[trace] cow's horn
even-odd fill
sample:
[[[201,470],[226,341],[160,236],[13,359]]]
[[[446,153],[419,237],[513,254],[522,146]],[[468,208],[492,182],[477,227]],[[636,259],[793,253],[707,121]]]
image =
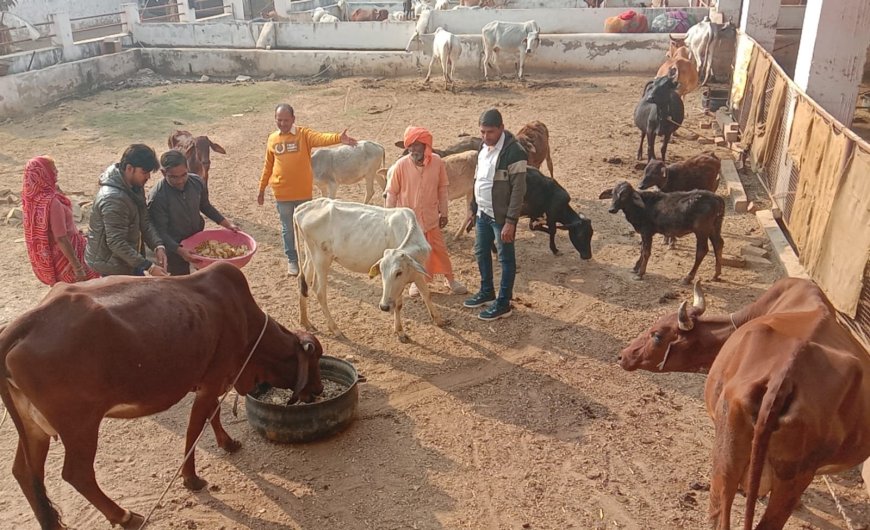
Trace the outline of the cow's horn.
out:
[[[306,353],[312,353],[310,352],[314,350],[314,345],[313,343],[309,341],[305,341],[302,345],[303,349]]]
[[[678,326],[680,330],[685,331],[689,331],[693,329],[694,323],[688,315],[686,305],[687,307],[687,302],[683,301],[681,304],[678,311]]]
[[[695,316],[699,316],[703,314],[706,308],[706,304],[704,294],[701,288],[700,284],[700,280],[696,280],[694,284],[693,295],[693,305],[695,309]]]

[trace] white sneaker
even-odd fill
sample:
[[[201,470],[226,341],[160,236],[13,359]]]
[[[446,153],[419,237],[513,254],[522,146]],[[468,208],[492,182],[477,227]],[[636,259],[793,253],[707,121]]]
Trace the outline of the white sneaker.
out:
[[[467,288],[459,281],[454,279],[447,282],[447,286],[449,289],[451,294],[458,295],[467,294]]]
[[[412,297],[416,297],[420,295],[419,289],[415,283],[412,283],[409,288],[409,296]]]
[[[288,274],[291,276],[298,276],[299,272],[299,268],[298,263],[294,262],[289,262],[288,267]]]

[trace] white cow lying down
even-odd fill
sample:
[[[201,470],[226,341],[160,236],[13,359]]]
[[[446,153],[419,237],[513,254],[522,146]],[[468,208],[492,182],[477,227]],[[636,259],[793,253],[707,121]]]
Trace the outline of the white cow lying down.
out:
[[[309,330],[314,330],[307,316],[308,288],[313,290],[321,306],[330,331],[340,338],[344,338],[332,318],[327,305],[327,283],[330,266],[334,260],[350,271],[369,274],[370,278],[381,274],[383,289],[379,306],[382,311],[393,311],[395,322],[394,329],[400,341],[407,342],[401,318],[404,287],[412,282],[416,284],[432,319],[437,326],[444,324],[431,299],[424,266],[431,250],[412,210],[408,208],[388,209],[376,206],[318,198],[298,206],[294,214],[294,227],[300,263],[299,288],[300,324]]]
[[[384,163],[385,153],[384,147],[374,142],[366,141],[359,141],[357,145],[353,147],[345,145],[319,149],[312,154],[311,162],[313,171],[314,182],[320,190],[321,194],[330,198],[335,198],[338,185],[350,185],[365,179],[366,183],[366,191],[365,204],[369,203],[374,194],[374,183],[376,179],[383,190],[386,184],[383,178],[377,173]]]

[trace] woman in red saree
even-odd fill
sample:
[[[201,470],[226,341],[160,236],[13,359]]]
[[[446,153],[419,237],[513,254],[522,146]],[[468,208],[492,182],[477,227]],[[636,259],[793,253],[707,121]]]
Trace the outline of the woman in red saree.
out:
[[[25,167],[22,194],[23,220],[26,246],[33,270],[39,280],[50,286],[58,282],[72,283],[100,277],[85,265],[83,257],[87,239],[77,228],[73,219],[71,201],[57,189],[57,169],[53,160],[45,155],[30,160]]]

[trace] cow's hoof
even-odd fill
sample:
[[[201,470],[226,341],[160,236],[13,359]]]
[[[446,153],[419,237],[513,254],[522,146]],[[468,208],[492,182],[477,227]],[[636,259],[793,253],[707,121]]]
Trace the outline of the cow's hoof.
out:
[[[634,274],[633,276],[633,280],[637,281],[641,281],[643,280],[643,276],[638,274]]]
[[[409,343],[410,341],[409,337],[405,334],[398,334],[397,336],[398,340],[402,343]]]
[[[450,321],[445,319],[437,319],[439,320],[434,320],[434,324],[438,327],[444,327],[450,324]]]
[[[719,282],[723,281],[720,276],[717,275],[710,279],[712,280],[710,281]]]
[[[186,488],[191,491],[200,491],[207,486],[207,481],[204,480],[197,476],[189,477],[184,479],[183,483]]]
[[[343,341],[347,341],[348,340],[346,336],[341,332],[335,332],[334,334],[337,340]]]
[[[228,437],[227,441],[220,445],[222,449],[229,453],[234,453],[241,449],[242,445],[239,441],[229,438]]]
[[[145,520],[143,516],[132,511],[128,511],[129,518],[126,522],[122,522],[121,527],[125,529],[137,530],[141,527]]]
[[[693,277],[689,276],[685,276],[681,281],[681,284],[686,285],[691,285],[692,283]]]

